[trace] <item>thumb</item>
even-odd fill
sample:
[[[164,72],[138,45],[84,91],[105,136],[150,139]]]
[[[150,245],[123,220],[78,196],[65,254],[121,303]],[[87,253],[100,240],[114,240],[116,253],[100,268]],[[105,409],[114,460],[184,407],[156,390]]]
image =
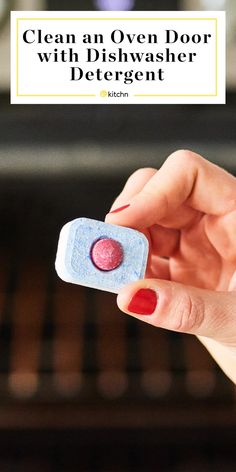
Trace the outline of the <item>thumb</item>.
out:
[[[183,285],[178,283],[161,280],[151,279],[145,279],[126,286],[119,293],[117,299],[118,306],[124,312],[152,325],[170,330],[214,338],[216,340],[229,345],[235,345],[236,331],[236,292],[216,292]]]

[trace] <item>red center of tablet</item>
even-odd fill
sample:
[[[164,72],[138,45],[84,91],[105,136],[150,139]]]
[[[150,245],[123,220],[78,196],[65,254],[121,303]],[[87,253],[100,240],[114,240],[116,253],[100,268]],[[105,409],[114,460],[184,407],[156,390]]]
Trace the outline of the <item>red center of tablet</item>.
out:
[[[104,271],[109,271],[114,269],[118,267],[121,263],[123,259],[123,250],[121,245],[118,241],[108,238],[102,238],[95,242],[91,250],[91,257],[92,261],[97,268]]]

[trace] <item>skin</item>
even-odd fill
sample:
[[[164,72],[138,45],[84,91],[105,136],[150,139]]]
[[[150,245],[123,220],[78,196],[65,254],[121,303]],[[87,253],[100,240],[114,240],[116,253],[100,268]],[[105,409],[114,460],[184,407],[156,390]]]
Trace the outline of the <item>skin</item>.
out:
[[[147,271],[145,279],[124,287],[120,292],[117,299],[118,306],[122,311],[154,326],[196,335],[205,346],[229,378],[236,383],[236,179],[227,172],[190,151],[181,150],[170,155],[160,169],[140,169],[130,176],[123,190],[114,203],[111,210],[130,204],[128,208],[116,213],[106,215],[106,222],[134,228],[144,232],[149,239],[150,251]],[[131,299],[140,288],[151,288],[158,294],[158,302],[154,313],[148,316],[131,313],[128,308]]]

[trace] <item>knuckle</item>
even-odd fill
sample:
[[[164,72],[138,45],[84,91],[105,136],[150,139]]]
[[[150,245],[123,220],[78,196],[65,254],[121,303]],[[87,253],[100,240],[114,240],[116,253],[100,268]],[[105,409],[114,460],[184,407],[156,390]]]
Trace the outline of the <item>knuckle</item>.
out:
[[[203,322],[204,318],[204,304],[202,299],[198,297],[193,298],[190,294],[186,292],[180,297],[179,301],[176,306],[176,313],[177,311],[176,321],[174,324],[174,330],[187,333],[191,333],[199,329]]]
[[[157,171],[157,169],[149,167],[143,167],[145,168],[140,168],[136,170],[129,176],[128,181],[129,182],[133,180],[134,179],[145,176],[146,177],[152,177]]]
[[[195,164],[199,157],[197,154],[190,150],[186,149],[180,149],[182,150],[178,150],[171,154],[167,159],[167,161],[176,163],[181,166],[185,166],[187,164]]]

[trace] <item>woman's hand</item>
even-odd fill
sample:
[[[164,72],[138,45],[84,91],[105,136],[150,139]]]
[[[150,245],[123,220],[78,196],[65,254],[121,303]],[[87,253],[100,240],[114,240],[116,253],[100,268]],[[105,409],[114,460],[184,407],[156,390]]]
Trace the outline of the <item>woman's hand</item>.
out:
[[[197,335],[229,377],[236,383],[236,179],[222,169],[189,151],[177,151],[170,156],[159,170],[151,169],[140,169],[129,178],[122,192],[113,204],[111,212],[106,216],[106,222],[134,228],[144,232],[149,239],[150,251],[146,278],[123,288],[118,296],[118,305],[121,310],[155,326]]]

